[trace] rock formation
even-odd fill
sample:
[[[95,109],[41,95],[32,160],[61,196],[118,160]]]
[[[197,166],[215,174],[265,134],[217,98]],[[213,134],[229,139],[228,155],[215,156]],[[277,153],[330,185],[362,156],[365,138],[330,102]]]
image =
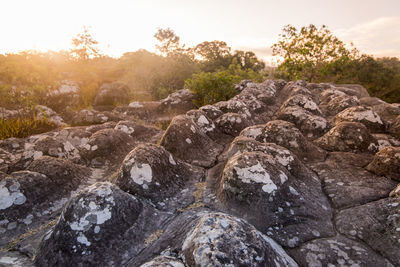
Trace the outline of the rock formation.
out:
[[[113,107],[126,101],[124,84],[114,83],[102,85],[95,100],[95,109],[56,113],[47,107],[37,107],[39,113],[44,112],[63,128],[25,138],[11,138],[0,141],[0,266],[223,266],[400,266],[400,105],[386,103],[379,99],[370,97],[361,85],[316,84],[299,81],[268,80],[260,84],[246,80],[237,85],[238,94],[229,100],[195,109],[192,101],[195,97],[189,90],[179,90],[162,101],[129,103]],[[73,106],[77,88],[72,84],[66,84],[52,97],[61,101],[63,93],[69,96],[64,99]],[[0,109],[1,117],[13,117],[17,112]]]

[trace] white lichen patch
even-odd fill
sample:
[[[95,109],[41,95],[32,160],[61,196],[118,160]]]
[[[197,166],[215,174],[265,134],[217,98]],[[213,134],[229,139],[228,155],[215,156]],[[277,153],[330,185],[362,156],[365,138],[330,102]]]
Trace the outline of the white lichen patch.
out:
[[[185,139],[186,143],[191,144],[192,143],[191,139],[187,138]]]
[[[351,121],[359,121],[357,122],[367,121],[383,125],[383,123],[379,115],[372,110],[370,109],[364,108],[366,109],[362,109],[359,107],[353,107],[345,110],[341,112],[337,115],[337,118],[344,120]]]
[[[130,171],[131,179],[137,184],[142,185],[145,183],[150,183],[152,180],[152,170],[150,165],[148,164],[142,164],[134,162],[133,166],[132,166]]]
[[[129,105],[129,107],[138,108],[144,107],[143,106],[140,102],[134,101],[135,102],[131,102]]]
[[[262,184],[262,190],[265,192],[270,193],[276,190],[277,190],[277,186],[275,184],[271,179],[270,175],[258,161],[257,164],[254,165],[246,168],[234,167],[234,169],[240,180],[245,183],[258,183]]]
[[[169,163],[173,165],[176,165],[176,163],[172,155],[173,154],[169,154]]]
[[[25,203],[26,202],[26,198],[25,196],[19,189],[20,186],[18,182],[14,181],[12,185],[7,188],[6,185],[6,180],[5,182],[4,180],[0,182],[0,210],[4,210],[12,206],[13,205],[21,205]]]

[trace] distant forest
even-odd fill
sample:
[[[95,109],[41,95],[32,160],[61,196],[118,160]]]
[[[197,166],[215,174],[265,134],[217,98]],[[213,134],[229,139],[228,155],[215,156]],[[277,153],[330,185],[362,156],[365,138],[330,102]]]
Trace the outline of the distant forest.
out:
[[[223,41],[205,41],[193,47],[185,47],[172,29],[159,29],[154,36],[157,41],[157,53],[141,50],[125,53],[119,58],[113,58],[102,54],[97,47],[97,43],[86,28],[72,40],[72,49],[67,51],[41,53],[33,51],[26,51],[15,54],[0,55],[0,107],[14,108],[42,103],[47,93],[59,87],[61,80],[75,81],[80,87],[81,107],[90,107],[100,84],[119,80],[130,86],[130,100],[156,100],[162,98],[175,91],[186,87],[203,96],[197,104],[201,105],[221,100],[217,98],[207,98],[206,95],[216,90],[229,90],[241,80],[248,79],[258,82],[268,79],[305,80],[310,82],[358,83],[366,87],[372,96],[377,96],[388,102],[400,102],[400,60],[396,58],[377,58],[359,53],[354,47],[348,47],[331,33],[325,25],[320,28],[310,25],[298,29],[288,24],[283,30],[278,42],[272,47],[275,55],[282,60],[277,67],[268,67],[251,51],[234,51]]]

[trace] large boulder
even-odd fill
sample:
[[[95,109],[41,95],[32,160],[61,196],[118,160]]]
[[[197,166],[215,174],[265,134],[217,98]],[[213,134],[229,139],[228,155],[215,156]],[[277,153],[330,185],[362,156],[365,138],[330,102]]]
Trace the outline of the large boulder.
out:
[[[329,151],[357,152],[376,152],[378,147],[378,143],[375,138],[371,135],[366,126],[358,122],[341,122],[336,124],[336,126],[329,130],[326,134],[315,141],[316,144],[322,148]]]
[[[389,131],[392,135],[396,137],[400,140],[400,115],[398,116],[397,116],[393,123],[391,125],[389,129]]]
[[[59,112],[65,110],[66,107],[74,107],[78,106],[81,100],[81,97],[79,93],[80,89],[77,83],[67,80],[62,80],[58,88],[47,93],[46,98],[44,101],[46,105],[55,110]]]
[[[323,161],[327,153],[325,152],[306,139],[303,135],[295,125],[289,122],[280,120],[275,120],[267,123],[259,134],[259,127],[255,132],[254,129],[250,132],[251,134],[257,141],[275,143],[288,149],[299,157],[299,159],[308,162]],[[245,136],[250,133],[245,128],[240,135]]]
[[[35,259],[36,265],[41,266],[92,266],[96,265],[117,266],[122,265],[144,248],[144,241],[150,233],[159,227],[163,220],[159,218],[149,221],[148,216],[154,214],[155,210],[124,191],[109,183],[96,183],[73,197],[65,208],[59,220],[55,226],[43,239]]]
[[[400,181],[400,147],[396,147],[388,146],[376,153],[373,160],[366,168],[370,171],[378,175],[383,175],[396,181]]]
[[[128,134],[138,141],[151,142],[155,142],[159,139],[161,138],[162,132],[159,128],[141,123],[137,123],[133,121],[119,121],[115,127],[113,128],[116,130],[120,130]]]
[[[222,213],[210,213],[203,216],[194,228],[187,236],[182,246],[182,251],[187,265],[190,266],[283,266],[297,266],[296,262],[291,259],[282,248],[271,239],[257,231],[254,227],[244,221]]]
[[[93,166],[102,166],[107,163],[113,163],[118,162],[124,158],[131,150],[135,144],[134,140],[131,136],[124,132],[120,130],[110,129],[104,129],[96,132],[90,137],[88,141],[83,147],[80,152],[81,157],[89,164]]]
[[[251,125],[251,123],[247,118],[245,115],[236,113],[225,113],[217,119],[215,123],[220,130],[226,134],[233,136],[237,136],[243,129]]]
[[[323,193],[318,180],[314,176],[296,178],[282,165],[270,155],[259,152],[244,152],[229,159],[225,166],[217,193],[217,197],[227,209],[242,216],[260,230],[275,239],[282,245],[289,247],[294,247],[314,238],[333,234],[333,227],[331,221],[332,215],[329,202]]]
[[[94,106],[114,106],[118,104],[125,104],[129,103],[129,95],[130,91],[128,86],[120,82],[114,82],[110,83],[105,83],[100,86],[96,95],[93,102]]]
[[[336,228],[340,233],[353,240],[360,240],[362,241],[374,250],[388,259],[397,266],[400,264],[400,241],[400,220],[399,222],[400,215],[400,197],[393,197],[391,198],[387,198],[352,208],[341,210],[336,216],[335,220]]]
[[[320,95],[320,105],[322,110],[328,115],[335,115],[349,107],[358,106],[360,103],[357,97],[348,95],[345,93],[341,91],[334,89],[328,89],[323,91]]]
[[[368,97],[370,96],[366,88],[365,89],[362,85],[354,84],[336,84],[332,86],[333,89],[341,91],[347,94],[352,96],[356,96],[359,100],[360,99],[364,97]]]
[[[344,121],[351,122],[359,122],[363,124],[368,128],[370,132],[381,132],[385,131],[385,123],[381,119],[379,115],[373,111],[370,107],[360,106],[354,106],[356,107],[351,107],[344,110],[335,116],[335,123],[346,122]]]
[[[161,100],[160,103],[159,109],[161,113],[164,113],[172,115],[173,114],[183,114],[190,110],[195,108],[193,101],[196,97],[194,93],[187,89],[181,89],[171,94],[166,98]]]
[[[154,203],[162,202],[165,205],[164,201],[172,197],[184,188],[184,185],[190,180],[194,182],[199,181],[204,176],[204,172],[201,168],[192,166],[176,158],[162,147],[154,144],[144,144],[138,146],[127,155],[122,164],[115,182],[121,189],[136,196],[140,196],[152,201]]]
[[[174,118],[165,132],[161,140],[161,145],[165,147],[170,152],[175,156],[191,164],[206,167],[212,166],[215,162],[222,150],[222,146],[216,143],[207,136],[197,125],[191,118],[185,115],[179,115]]]

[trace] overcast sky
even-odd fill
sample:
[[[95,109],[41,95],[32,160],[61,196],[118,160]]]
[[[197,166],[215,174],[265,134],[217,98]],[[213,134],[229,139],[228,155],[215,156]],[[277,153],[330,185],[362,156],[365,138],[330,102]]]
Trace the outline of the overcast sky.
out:
[[[361,52],[381,56],[400,56],[400,0],[324,0],[273,0],[158,0],[112,0],[107,1],[75,0],[0,0],[0,21],[1,36],[0,53],[13,52],[30,49],[43,50],[58,50],[71,48],[71,38],[81,31],[82,26],[89,26],[93,37],[99,41],[101,49],[104,53],[114,56],[119,56],[125,52],[132,51],[143,48],[154,52],[156,41],[153,36],[158,28],[171,27],[181,38],[181,42],[190,47],[203,41],[222,40],[235,49],[245,49],[254,51],[261,57],[269,61],[271,52],[270,46],[277,41],[279,34],[286,23],[298,27],[305,26],[311,23],[319,27],[324,24],[342,40],[349,43],[351,40]]]

